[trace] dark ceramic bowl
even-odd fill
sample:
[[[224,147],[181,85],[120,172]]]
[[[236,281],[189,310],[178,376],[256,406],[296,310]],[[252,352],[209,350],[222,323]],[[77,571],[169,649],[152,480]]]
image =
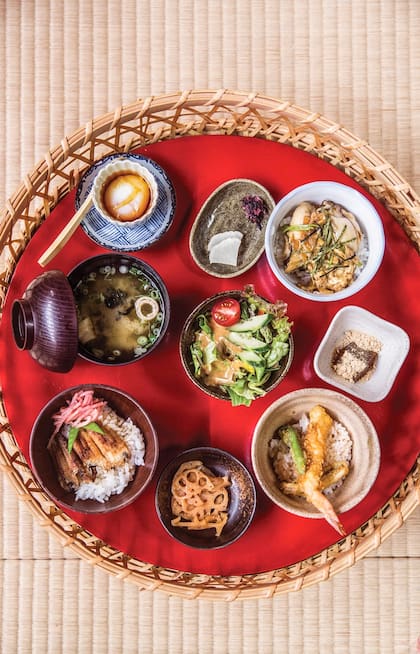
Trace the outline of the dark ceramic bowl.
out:
[[[41,366],[55,372],[66,373],[73,367],[77,354],[90,361],[106,365],[117,365],[130,363],[146,356],[156,348],[164,337],[168,326],[170,313],[170,301],[164,282],[155,270],[148,264],[134,257],[114,253],[110,253],[88,259],[79,264],[67,277],[59,270],[45,272],[31,282],[22,298],[14,301],[12,309],[12,328],[17,347],[22,350],[29,350],[30,354]],[[102,358],[79,341],[79,333],[75,295],[75,290],[82,280],[99,269],[131,271],[146,279],[158,290],[162,303],[162,318],[154,342],[133,350],[124,357]]]
[[[15,300],[12,307],[12,328],[17,347],[22,350],[29,350],[31,355],[39,364],[48,369],[57,372],[68,372],[73,366],[77,353],[78,348],[76,306],[72,291],[64,274],[58,270],[46,271],[31,282],[21,299]]]
[[[76,297],[81,283],[93,274],[97,274],[99,270],[109,270],[110,280],[115,273],[128,275],[133,273],[141,278],[145,278],[151,286],[158,290],[161,300],[161,310],[163,316],[158,328],[158,332],[153,343],[147,345],[143,348],[139,347],[137,351],[133,350],[130,354],[124,357],[106,358],[96,355],[94,349],[90,349],[79,341],[79,354],[84,358],[95,363],[107,365],[117,365],[131,363],[148,355],[157,347],[164,337],[169,323],[170,309],[170,303],[168,293],[162,279],[158,274],[149,264],[134,257],[113,253],[95,256],[81,263],[69,273],[68,280]]]
[[[52,500],[72,510],[83,513],[100,513],[111,512],[125,507],[135,501],[141,494],[152,479],[157,464],[159,452],[157,434],[148,416],[144,410],[132,397],[117,389],[104,385],[84,384],[63,391],[50,400],[40,413],[33,426],[30,438],[30,460],[33,471],[41,487]],[[106,400],[109,406],[120,416],[124,418],[131,418],[132,422],[142,431],[145,447],[144,465],[138,466],[133,479],[120,494],[111,495],[107,502],[102,503],[94,500],[76,500],[74,493],[64,490],[59,483],[55,464],[48,450],[47,446],[54,429],[52,416],[71,399],[75,392],[81,390],[94,390],[96,397]]]
[[[187,319],[183,327],[180,340],[179,348],[182,364],[187,375],[192,382],[201,390],[212,397],[219,399],[231,401],[229,396],[216,386],[208,386],[200,379],[195,376],[193,360],[191,355],[190,348],[195,338],[195,332],[198,326],[197,321],[198,316],[204,313],[209,313],[216,301],[225,298],[233,298],[239,301],[243,298],[243,293],[237,289],[232,291],[224,291],[210,297],[199,304],[191,313]],[[289,352],[281,361],[278,369],[272,372],[271,376],[263,386],[265,393],[267,393],[274,389],[285,377],[290,367],[294,353],[294,344],[292,335],[289,336]]]
[[[158,482],[156,492],[156,509],[163,526],[170,535],[180,542],[191,547],[202,549],[215,549],[224,547],[236,541],[248,528],[253,518],[256,505],[256,492],[254,483],[249,472],[241,462],[226,451],[210,447],[199,447],[185,451],[170,462],[163,471]],[[171,508],[171,486],[174,475],[183,462],[200,460],[215,476],[228,476],[230,483],[228,490],[229,497],[228,514],[228,519],[220,535],[216,536],[214,528],[199,530],[189,530],[184,527],[173,526],[170,521],[174,518]]]

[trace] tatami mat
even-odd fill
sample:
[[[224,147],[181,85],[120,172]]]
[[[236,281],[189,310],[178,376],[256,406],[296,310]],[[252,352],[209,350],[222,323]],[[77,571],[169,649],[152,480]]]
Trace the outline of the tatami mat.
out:
[[[202,600],[190,601],[170,597],[158,592],[140,592],[132,585],[120,582],[83,562],[75,560],[2,561],[0,571],[6,592],[0,605],[2,624],[2,652],[33,652],[51,654],[59,652],[93,654],[100,652],[104,654],[147,652],[153,654],[248,652],[255,654],[274,654],[278,652],[368,652],[377,654],[416,653],[419,613],[418,582],[420,571],[417,559],[364,559],[350,571],[346,571],[328,581],[296,593],[269,600],[244,601],[227,604]]]
[[[0,0],[0,205],[47,150],[88,120],[141,97],[180,89],[225,88],[255,91],[291,101],[346,126],[384,155],[419,192],[420,181],[420,2],[413,0],[137,0]],[[374,553],[325,583],[271,600],[237,602],[229,604],[175,599],[158,592],[144,592],[89,566],[44,533],[4,475],[0,476],[0,654],[114,653],[121,652],[213,654],[247,652],[414,654],[420,650],[420,518],[419,511]]]

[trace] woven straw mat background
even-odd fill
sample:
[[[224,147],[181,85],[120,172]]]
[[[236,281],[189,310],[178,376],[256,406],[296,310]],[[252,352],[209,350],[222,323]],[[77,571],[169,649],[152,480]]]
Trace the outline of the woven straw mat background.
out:
[[[137,98],[181,89],[222,88],[256,91],[293,102],[343,124],[383,154],[419,192],[420,173],[420,1],[414,0],[116,0],[0,0],[0,197],[1,205],[48,149],[85,122]],[[268,654],[272,652],[323,653],[415,654],[420,651],[420,515],[418,511],[381,547],[353,567],[320,584],[276,599],[230,603],[181,600],[159,592],[144,592],[91,567],[48,536],[17,496],[4,474],[0,477],[0,654],[32,652],[39,654],[76,653],[115,654],[121,652],[220,654],[242,652]]]

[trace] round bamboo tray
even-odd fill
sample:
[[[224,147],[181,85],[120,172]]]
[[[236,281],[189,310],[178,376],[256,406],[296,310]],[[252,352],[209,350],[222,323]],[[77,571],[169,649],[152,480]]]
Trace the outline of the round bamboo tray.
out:
[[[124,152],[163,140],[202,134],[240,135],[284,143],[311,153],[341,169],[383,202],[411,240],[415,248],[420,252],[420,198],[392,166],[366,143],[339,125],[316,113],[312,113],[288,102],[253,93],[222,90],[216,91],[188,91],[150,97],[119,108],[86,124],[49,152],[25,178],[2,212],[0,226],[0,307],[3,312],[5,297],[16,264],[34,232],[63,197],[77,185],[82,174],[98,159],[113,152]],[[3,401],[0,396],[0,467],[8,475],[18,494],[46,528],[81,558],[117,577],[135,583],[140,589],[159,590],[184,598],[201,598],[224,600],[264,598],[303,588],[328,578],[353,564],[377,547],[401,525],[420,503],[420,458],[394,494],[372,518],[340,542],[299,563],[263,573],[224,577],[199,574],[159,567],[133,558],[111,547],[75,523],[40,490],[17,444],[7,417]]]

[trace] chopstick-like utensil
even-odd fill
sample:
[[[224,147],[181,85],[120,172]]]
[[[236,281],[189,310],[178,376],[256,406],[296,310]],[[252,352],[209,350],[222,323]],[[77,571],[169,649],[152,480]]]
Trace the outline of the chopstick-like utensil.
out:
[[[43,267],[47,265],[61,250],[71,237],[84,217],[91,207],[93,203],[92,194],[89,194],[81,205],[78,210],[51,244],[38,260],[38,264]]]

